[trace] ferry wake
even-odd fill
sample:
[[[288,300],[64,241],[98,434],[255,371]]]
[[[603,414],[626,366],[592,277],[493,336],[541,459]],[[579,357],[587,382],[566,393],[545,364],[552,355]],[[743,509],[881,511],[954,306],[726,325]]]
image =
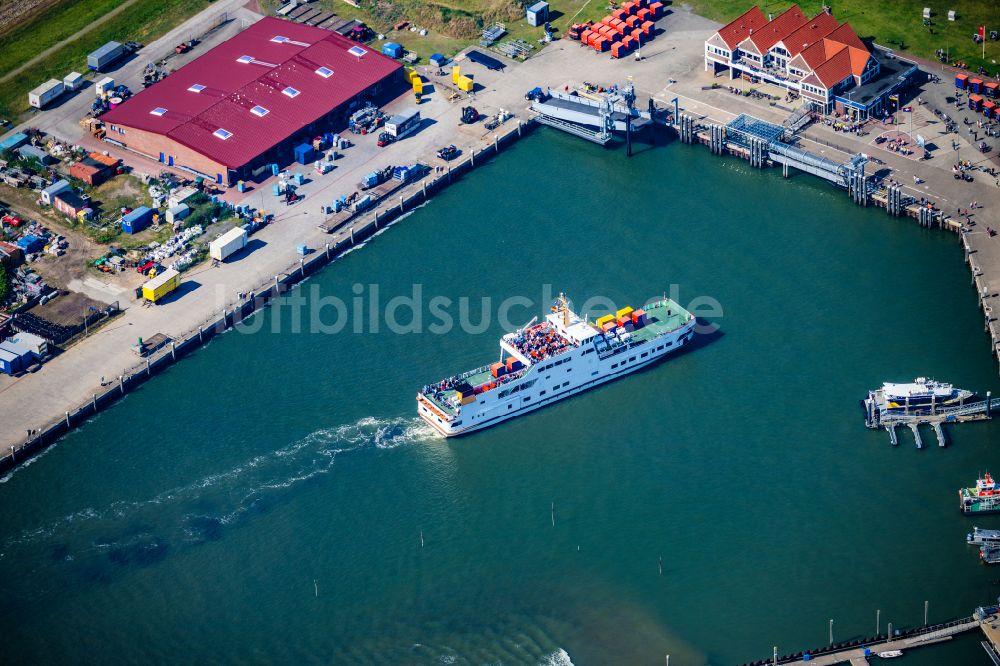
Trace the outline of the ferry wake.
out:
[[[561,293],[543,322],[530,324],[500,338],[501,361],[423,387],[416,396],[418,414],[441,435],[447,437],[465,434],[491,426],[587,390],[648,365],[689,343],[694,335],[695,317],[670,299],[664,298],[637,310],[627,307],[591,323],[570,310],[565,296]]]

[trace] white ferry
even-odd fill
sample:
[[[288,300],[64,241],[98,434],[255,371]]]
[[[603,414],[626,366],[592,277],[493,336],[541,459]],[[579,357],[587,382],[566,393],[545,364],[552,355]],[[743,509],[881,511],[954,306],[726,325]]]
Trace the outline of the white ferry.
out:
[[[689,343],[694,335],[695,317],[670,299],[664,298],[637,310],[627,307],[591,323],[570,310],[562,293],[543,322],[530,324],[500,338],[501,361],[423,387],[416,396],[418,414],[440,434],[447,437],[463,434],[491,426],[579,393],[648,365]]]
[[[881,389],[869,393],[869,399],[883,412],[928,413],[932,413],[939,408],[957,406],[976,394],[972,391],[958,389],[949,383],[945,383],[919,376],[911,383],[884,383]]]

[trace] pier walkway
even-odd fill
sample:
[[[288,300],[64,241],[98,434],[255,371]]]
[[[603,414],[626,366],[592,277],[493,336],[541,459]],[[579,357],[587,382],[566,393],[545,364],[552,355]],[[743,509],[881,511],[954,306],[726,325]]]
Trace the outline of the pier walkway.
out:
[[[906,652],[915,648],[938,643],[949,640],[955,636],[982,627],[985,633],[988,627],[995,633],[1000,633],[992,629],[989,620],[981,621],[970,616],[949,622],[909,631],[892,639],[882,636],[868,640],[855,641],[848,645],[830,646],[767,660],[752,662],[748,666],[767,666],[773,664],[791,666],[830,666],[847,663],[857,666],[868,664],[868,658],[882,652],[896,650]]]

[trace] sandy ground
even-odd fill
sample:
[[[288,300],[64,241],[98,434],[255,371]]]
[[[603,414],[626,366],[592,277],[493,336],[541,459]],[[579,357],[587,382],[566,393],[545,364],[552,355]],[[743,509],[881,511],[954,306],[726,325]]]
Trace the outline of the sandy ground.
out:
[[[323,218],[319,207],[355,190],[363,174],[387,164],[403,164],[421,160],[433,166],[441,163],[433,155],[438,147],[454,143],[464,149],[493,142],[481,124],[461,128],[458,122],[462,102],[447,102],[449,92],[440,83],[421,107],[422,116],[431,120],[420,132],[386,148],[376,148],[373,137],[352,137],[358,144],[347,150],[332,173],[320,177],[310,171],[311,180],[300,191],[306,199],[288,209],[276,201],[267,182],[245,195],[246,203],[277,213],[277,222],[254,236],[264,244],[251,255],[218,268],[199,267],[186,274],[183,295],[157,307],[129,307],[117,321],[50,362],[39,372],[17,379],[0,377],[0,420],[5,426],[0,434],[0,450],[21,442],[27,428],[39,428],[89,399],[97,389],[101,376],[116,377],[137,362],[129,347],[137,336],[149,337],[158,331],[178,338],[234,302],[238,291],[268,283],[299,266],[294,247],[301,243],[318,249],[332,239],[315,228]],[[462,63],[481,86],[473,103],[483,114],[492,114],[502,107],[526,119],[524,92],[537,85],[555,87],[589,81],[605,84],[622,83],[632,75],[642,106],[650,95],[664,107],[678,96],[683,111],[725,122],[741,111],[779,122],[788,116],[788,111],[724,92],[700,90],[713,81],[703,68],[703,42],[715,30],[715,24],[678,8],[657,25],[666,31],[643,49],[644,61],[613,60],[571,41],[559,41],[525,63],[510,66],[501,73]],[[981,201],[997,200],[997,188],[981,179],[971,185],[951,180],[951,151],[942,151],[929,162],[919,163],[888,153],[880,156],[901,182],[910,183],[915,171],[928,181],[923,189],[950,210],[977,198]],[[871,137],[852,138],[817,125],[807,131],[805,147],[842,161],[851,152],[872,151]],[[996,211],[988,208],[981,212],[984,223],[970,234],[983,259],[1000,270],[1000,242],[979,231],[989,219],[997,226]],[[79,141],[79,128],[70,108],[54,111],[44,126],[63,138]],[[154,54],[179,40],[173,32],[145,50]],[[386,106],[390,113],[412,105],[412,97],[407,94]],[[212,7],[206,21],[228,6],[224,2]],[[377,240],[363,251],[378,252]],[[243,9],[237,15],[241,18],[253,18]],[[992,290],[1000,288],[999,272]],[[129,158],[138,170],[144,166]]]

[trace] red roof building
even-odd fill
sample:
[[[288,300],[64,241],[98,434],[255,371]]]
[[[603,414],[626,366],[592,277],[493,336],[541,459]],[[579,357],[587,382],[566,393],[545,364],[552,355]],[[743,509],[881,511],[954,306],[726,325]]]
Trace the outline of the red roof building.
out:
[[[364,100],[381,98],[402,83],[402,65],[384,55],[330,31],[268,16],[101,116],[108,130],[106,139],[152,158],[231,185],[255,167],[290,156],[293,142],[309,139],[318,132],[342,129],[350,112]]]
[[[881,66],[868,47],[857,35],[849,23],[840,24],[829,12],[823,12],[808,20],[798,7],[794,5],[780,15],[762,22],[763,12],[756,6],[723,27],[705,42],[705,68],[717,72],[729,68],[731,78],[739,77],[781,85],[828,107],[836,93],[866,84],[878,75]]]

